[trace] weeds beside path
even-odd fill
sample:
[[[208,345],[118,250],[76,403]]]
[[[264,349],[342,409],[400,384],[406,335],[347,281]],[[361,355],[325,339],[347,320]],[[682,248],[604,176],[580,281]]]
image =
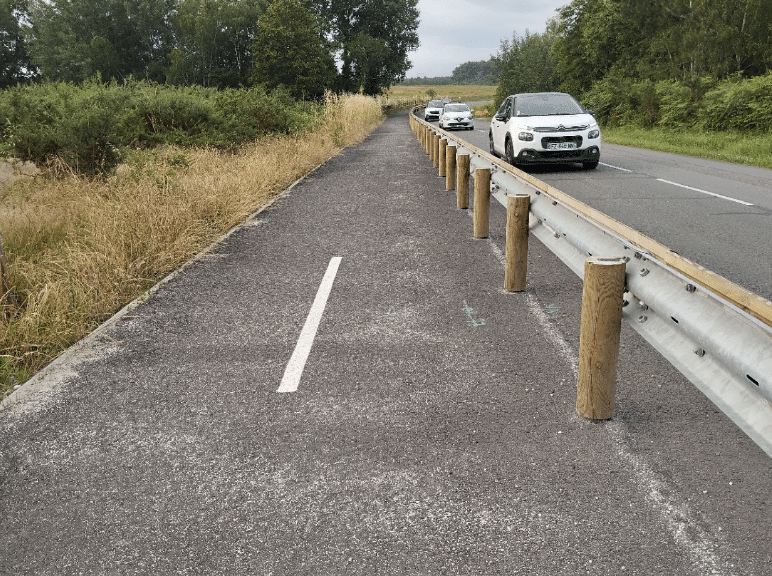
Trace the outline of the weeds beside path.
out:
[[[266,137],[233,153],[210,149],[163,148],[135,153],[107,179],[90,179],[73,175],[59,179],[44,177],[17,182],[0,194],[0,226],[5,244],[11,293],[5,297],[0,322],[0,398],[33,374],[125,305],[278,195],[293,182],[338,153],[343,148],[360,141],[384,120],[379,103],[371,98],[352,96],[328,99],[322,124],[312,132],[298,135]]]

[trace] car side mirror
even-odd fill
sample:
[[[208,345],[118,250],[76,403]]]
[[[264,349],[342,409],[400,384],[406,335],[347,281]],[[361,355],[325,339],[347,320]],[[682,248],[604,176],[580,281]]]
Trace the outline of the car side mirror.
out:
[[[595,112],[592,110],[585,109],[585,112],[591,115],[595,116]]]
[[[497,120],[502,121],[506,121],[507,119],[506,115],[504,114],[498,114],[493,117]]]

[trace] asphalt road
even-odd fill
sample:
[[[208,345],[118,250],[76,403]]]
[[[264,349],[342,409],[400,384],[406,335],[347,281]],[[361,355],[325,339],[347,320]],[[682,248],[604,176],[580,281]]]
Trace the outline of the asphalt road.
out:
[[[583,171],[579,165],[545,166],[531,167],[527,170],[541,180],[637,230],[695,262],[772,301],[772,170],[744,166],[603,143],[600,167],[593,171]],[[453,134],[484,150],[488,150],[488,122],[477,119],[475,132],[459,132]]]
[[[162,286],[146,301],[123,312],[16,392],[0,409],[0,574],[300,574],[649,575],[772,574],[772,460],[628,328],[623,327],[615,419],[594,423],[578,417],[574,409],[581,294],[579,280],[534,238],[529,249],[529,289],[520,295],[503,292],[504,208],[491,206],[491,239],[473,240],[470,212],[459,209],[401,114],[389,119],[361,144],[343,151]]]

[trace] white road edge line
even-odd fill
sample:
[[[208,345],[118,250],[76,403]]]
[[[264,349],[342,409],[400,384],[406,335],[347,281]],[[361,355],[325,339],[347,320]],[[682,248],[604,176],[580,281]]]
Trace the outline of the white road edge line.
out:
[[[710,192],[696,188],[666,180],[662,179],[657,179],[657,181],[672,185],[693,191],[711,196],[729,201],[740,204],[746,206],[754,206],[754,204],[750,203],[737,199],[715,193]]]
[[[286,368],[277,393],[288,393],[297,391],[301,377],[323,314],[342,258],[333,256],[329,264],[301,333],[295,349]]]
[[[612,165],[601,162],[600,164],[607,167],[621,171],[631,173],[634,171],[627,169]]]

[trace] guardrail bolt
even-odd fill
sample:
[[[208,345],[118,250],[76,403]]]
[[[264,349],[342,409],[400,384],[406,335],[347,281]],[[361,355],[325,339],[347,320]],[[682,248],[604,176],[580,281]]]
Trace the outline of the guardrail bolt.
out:
[[[626,263],[620,258],[608,258],[596,257],[585,260],[584,283],[582,301],[579,365],[576,408],[578,413],[583,417],[594,420],[603,420],[613,418],[614,410],[624,289]]]
[[[695,293],[697,289],[695,285],[691,284],[687,284],[686,287],[686,291],[690,293]]]
[[[701,357],[705,356],[706,352],[704,349],[700,348],[696,348],[694,351],[694,352],[697,356]]]
[[[640,272],[640,276],[643,277],[647,276],[650,272],[650,270],[646,269],[642,269]]]

